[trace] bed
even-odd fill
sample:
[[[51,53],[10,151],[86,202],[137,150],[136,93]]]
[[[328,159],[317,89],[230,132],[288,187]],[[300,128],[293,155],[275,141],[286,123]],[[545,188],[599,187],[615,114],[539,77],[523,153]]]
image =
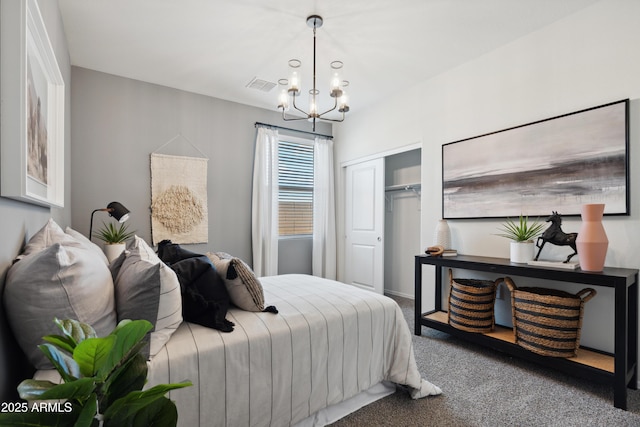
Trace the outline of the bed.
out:
[[[321,426],[329,424],[366,405],[396,391],[396,385],[402,386],[413,399],[440,394],[439,388],[422,378],[415,361],[410,331],[399,306],[390,298],[338,282],[313,276],[293,274],[260,278],[266,301],[277,306],[279,313],[252,312],[231,308],[226,317],[235,323],[234,332],[227,333],[184,321],[160,351],[149,362],[148,387],[158,384],[190,380],[194,386],[173,391],[168,394],[178,408],[178,427],[245,426]],[[60,381],[57,371],[41,369],[34,378]]]
[[[38,370],[35,377],[60,382],[60,377],[37,346],[45,335],[58,332],[50,320],[54,317],[77,319],[93,326],[99,336],[107,335],[121,319],[143,318],[154,324],[145,353],[149,367],[147,386],[191,380],[193,386],[172,391],[169,396],[177,405],[180,427],[209,426],[299,426],[326,425],[370,402],[393,392],[399,384],[415,399],[441,393],[440,389],[422,378],[414,358],[411,333],[399,306],[390,298],[335,281],[307,275],[280,275],[252,280],[243,278],[250,268],[237,259],[234,276],[229,268],[232,261],[213,257],[212,262],[227,266],[224,287],[233,282],[229,295],[235,306],[226,312],[226,320],[235,323],[233,332],[225,332],[183,320],[185,305],[177,274],[157,256],[153,249],[137,235],[118,259],[109,264],[100,248],[72,229],[63,230],[51,219],[28,243],[7,274],[3,300],[14,335],[31,364]],[[259,295],[258,303],[276,306],[278,313],[260,311],[266,307],[247,307],[240,294]]]
[[[266,301],[279,309],[278,315],[231,309],[226,317],[236,324],[234,332],[228,334],[186,322],[181,325],[164,347],[150,362],[148,386],[190,379],[194,386],[172,392],[169,397],[176,402],[179,413],[179,426],[260,426],[325,425],[367,403],[395,391],[393,384],[406,385],[413,399],[440,393],[440,389],[423,379],[418,371],[414,358],[410,331],[398,305],[390,298],[330,280],[304,275],[283,275],[261,278]],[[349,402],[336,409],[337,403]]]

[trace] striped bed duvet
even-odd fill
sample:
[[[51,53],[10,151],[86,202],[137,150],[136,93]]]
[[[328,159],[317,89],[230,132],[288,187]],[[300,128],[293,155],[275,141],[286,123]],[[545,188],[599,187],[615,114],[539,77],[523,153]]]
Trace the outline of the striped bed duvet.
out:
[[[384,381],[408,386],[413,399],[440,393],[440,389],[422,378],[415,362],[410,331],[398,305],[390,298],[330,280],[304,275],[283,275],[261,278],[266,303],[278,307],[279,314],[259,313],[231,309],[226,318],[236,324],[234,332],[224,333],[186,322],[182,324],[162,350],[150,362],[148,388],[156,384],[191,380],[194,386],[173,391],[168,395],[177,404],[180,426],[289,426],[311,418],[319,411],[348,399]]]

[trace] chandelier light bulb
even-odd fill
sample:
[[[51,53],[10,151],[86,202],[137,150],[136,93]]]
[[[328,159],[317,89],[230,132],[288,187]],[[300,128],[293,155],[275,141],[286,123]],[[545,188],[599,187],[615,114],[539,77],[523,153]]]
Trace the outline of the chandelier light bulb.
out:
[[[299,93],[300,89],[300,78],[297,70],[293,70],[291,74],[291,76],[289,80],[290,84],[288,91],[293,92],[295,96]]]
[[[341,91],[341,95],[339,103],[339,108],[338,112],[345,113],[349,111],[348,98],[347,92],[343,89]]]
[[[340,97],[342,94],[341,83],[341,79],[339,74],[336,70],[333,74],[333,77],[331,81],[331,87],[330,96],[336,98],[336,97]]]
[[[288,110],[289,109],[288,98],[288,93],[286,89],[282,89],[279,96],[278,109]]]

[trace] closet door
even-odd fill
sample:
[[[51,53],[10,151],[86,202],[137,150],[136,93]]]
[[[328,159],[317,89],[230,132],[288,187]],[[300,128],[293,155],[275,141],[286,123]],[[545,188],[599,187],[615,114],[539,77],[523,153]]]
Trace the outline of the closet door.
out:
[[[346,282],[382,294],[384,290],[384,181],[385,177],[384,168],[384,158],[379,158],[346,167],[345,214],[346,243],[345,248],[345,274]]]

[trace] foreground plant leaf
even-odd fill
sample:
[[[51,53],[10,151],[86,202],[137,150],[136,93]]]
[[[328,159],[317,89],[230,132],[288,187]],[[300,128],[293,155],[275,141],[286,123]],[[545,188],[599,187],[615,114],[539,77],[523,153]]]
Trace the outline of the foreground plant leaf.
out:
[[[77,362],[69,356],[63,353],[51,344],[43,344],[38,346],[48,359],[50,360],[65,382],[73,381],[81,376],[80,368]]]
[[[172,384],[164,384],[158,385],[148,390],[131,392],[125,397],[114,402],[104,414],[105,422],[109,421],[113,425],[127,425],[126,420],[133,419],[139,411],[159,399],[163,399],[165,394],[171,390],[185,387],[193,385],[189,380],[184,382]]]
[[[73,359],[78,363],[81,372],[83,376],[88,377],[94,376],[101,368],[108,359],[116,341],[116,337],[114,335],[110,335],[103,338],[93,338],[85,340],[78,344],[74,350]]]

